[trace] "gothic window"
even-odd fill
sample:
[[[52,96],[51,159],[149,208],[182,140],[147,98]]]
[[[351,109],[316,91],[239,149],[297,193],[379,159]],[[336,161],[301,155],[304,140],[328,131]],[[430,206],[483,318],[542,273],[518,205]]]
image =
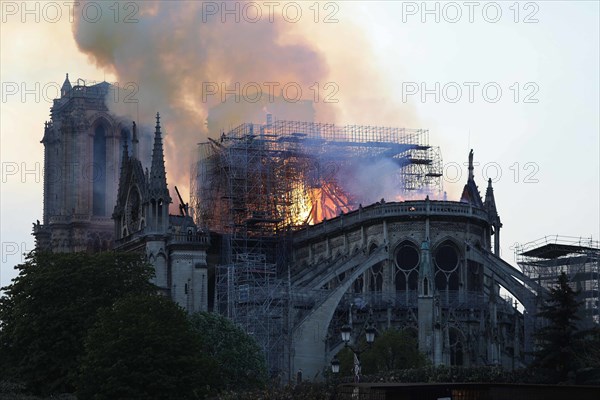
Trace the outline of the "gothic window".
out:
[[[459,252],[455,245],[448,241],[446,241],[439,246],[435,252],[434,260],[435,262],[435,286],[437,290],[458,290],[459,286],[459,274],[458,270],[459,264]]]
[[[156,282],[157,286],[164,288],[168,288],[169,280],[167,268],[167,262],[165,257],[162,253],[157,255],[154,264],[155,270]]]
[[[379,262],[369,269],[369,290],[376,292],[381,292],[383,287],[383,262]],[[373,254],[377,249],[377,244],[372,244],[369,248],[369,255]]]
[[[141,198],[138,190],[135,187],[130,189],[127,201],[126,212],[127,224],[130,232],[134,232],[138,231],[140,227],[141,209]]]
[[[405,241],[400,244],[396,256],[395,286],[397,291],[416,291],[418,284],[419,253],[416,247],[411,242]]]
[[[483,290],[483,264],[479,263],[472,260],[467,260],[467,290],[470,291],[478,292]]]
[[[107,134],[105,126],[103,124],[99,124],[95,129],[93,140],[93,215],[102,216],[106,216],[106,134]]]
[[[383,262],[379,262],[373,266],[370,270],[370,278],[369,287],[370,291],[378,292],[382,292],[383,282]]]
[[[462,336],[461,332],[454,328],[450,328],[449,334],[450,350],[450,364],[456,366],[462,366],[464,363],[464,353],[462,339],[461,341]]]
[[[353,289],[354,293],[362,293],[363,291],[364,282],[363,275],[360,275],[355,281],[353,285]]]

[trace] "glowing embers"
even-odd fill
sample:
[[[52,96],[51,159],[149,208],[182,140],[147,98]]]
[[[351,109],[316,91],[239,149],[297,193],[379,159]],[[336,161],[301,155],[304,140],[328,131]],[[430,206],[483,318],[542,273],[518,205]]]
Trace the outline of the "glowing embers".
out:
[[[300,187],[296,188],[291,196],[292,200],[290,220],[291,224],[296,226],[301,225],[313,225],[327,219],[331,219],[336,217],[341,213],[352,211],[351,200],[337,184],[333,181],[329,182],[321,181],[320,186],[308,187],[303,184],[302,179],[300,179]]]

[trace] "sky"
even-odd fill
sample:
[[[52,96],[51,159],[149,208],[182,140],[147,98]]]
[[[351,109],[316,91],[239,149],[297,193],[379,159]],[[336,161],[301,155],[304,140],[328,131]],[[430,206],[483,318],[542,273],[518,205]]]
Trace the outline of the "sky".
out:
[[[450,200],[457,200],[467,177],[466,158],[471,147],[475,155],[475,180],[484,196],[487,178],[492,178],[497,207],[503,224],[500,255],[514,265],[514,247],[552,234],[600,239],[599,3],[595,1],[505,2],[404,2],[396,1],[280,2],[272,12],[268,2],[228,2],[229,15],[221,2],[47,2],[1,2],[0,13],[0,79],[2,86],[0,109],[1,159],[0,227],[2,250],[0,285],[6,286],[15,275],[13,268],[33,246],[32,223],[42,219],[43,146],[40,142],[53,98],[65,78],[127,83],[134,82],[139,89],[139,103],[124,106],[142,124],[153,124],[152,115],[160,110],[167,133],[166,142],[168,183],[187,188],[186,173],[192,145],[218,133],[207,132],[204,123],[208,106],[220,101],[218,94],[205,101],[200,94],[206,82],[223,84],[276,81],[283,85],[293,81],[303,89],[303,98],[317,98],[316,121],[429,129],[429,143],[441,147],[444,164],[444,188]],[[104,11],[98,18],[97,6]]]

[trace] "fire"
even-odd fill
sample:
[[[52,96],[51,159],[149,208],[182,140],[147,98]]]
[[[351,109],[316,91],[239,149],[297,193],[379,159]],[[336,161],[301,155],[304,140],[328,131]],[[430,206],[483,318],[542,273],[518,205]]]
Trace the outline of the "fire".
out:
[[[347,212],[353,210],[350,199],[334,182],[323,182],[321,187],[314,187],[298,188],[293,191],[292,198],[295,200],[290,221],[292,225],[314,225],[326,219],[331,219],[336,217],[342,212]]]

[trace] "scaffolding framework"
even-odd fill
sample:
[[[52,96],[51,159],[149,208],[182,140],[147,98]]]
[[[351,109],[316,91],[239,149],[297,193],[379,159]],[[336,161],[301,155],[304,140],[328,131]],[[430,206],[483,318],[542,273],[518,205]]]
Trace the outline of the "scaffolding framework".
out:
[[[559,276],[562,272],[566,274],[573,289],[579,292],[580,300],[583,301],[582,323],[586,328],[600,323],[600,243],[589,238],[579,238],[555,235],[557,236],[550,236],[519,246],[515,248],[517,263],[522,269],[524,274],[536,281],[543,287],[547,289],[555,287]]]
[[[265,352],[268,368],[272,374],[292,375],[285,363],[285,346],[291,326],[287,309],[293,295],[290,291],[286,259],[289,233],[295,229],[352,211],[370,200],[348,183],[364,169],[378,163],[385,163],[395,198],[390,200],[405,200],[414,196],[420,198],[442,196],[442,162],[439,148],[429,146],[428,130],[351,125],[347,126],[295,121],[273,121],[268,115],[266,124],[243,124],[213,140],[199,144],[198,158],[192,167],[191,188],[192,206],[197,224],[222,235],[221,264],[216,270],[215,309],[231,319],[249,334],[254,336]]]
[[[331,124],[291,121],[271,121],[264,125],[245,123],[222,135],[219,140],[210,140],[199,145],[199,157],[192,167],[192,203],[198,223],[203,224],[218,232],[233,232],[238,224],[265,219],[283,226],[292,227],[315,223],[358,208],[359,204],[373,203],[381,199],[368,197],[374,194],[351,185],[353,179],[366,169],[375,168],[384,175],[390,187],[385,192],[393,197],[387,201],[442,196],[442,161],[440,149],[429,145],[428,130],[354,125],[338,126]]]

